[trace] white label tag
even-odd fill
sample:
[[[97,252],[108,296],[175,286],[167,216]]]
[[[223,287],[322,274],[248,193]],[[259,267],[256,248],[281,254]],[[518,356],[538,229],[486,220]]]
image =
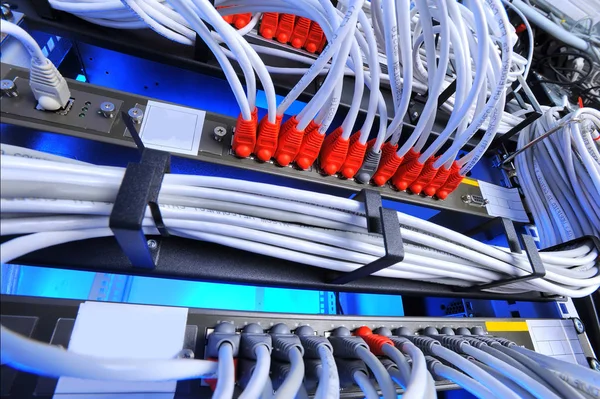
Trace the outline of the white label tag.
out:
[[[188,309],[184,308],[137,305],[99,302],[86,302],[80,305],[74,328],[70,340],[68,350],[77,353],[105,358],[152,359],[164,359],[175,358],[182,349],[187,321]],[[58,382],[54,395],[55,399],[110,399],[123,398],[123,393],[131,394],[136,393],[145,398],[160,399],[173,399],[176,388],[177,381],[153,382],[118,382],[61,377]]]
[[[489,201],[485,208],[490,216],[496,216],[508,218],[514,221],[525,222],[529,222],[529,219],[526,213],[517,188],[511,189],[495,185],[487,182],[479,181],[479,185],[482,197]]]
[[[199,148],[206,112],[201,110],[164,103],[153,101],[148,101],[139,134],[145,146],[155,149],[173,153],[177,153],[187,155],[197,155]]]

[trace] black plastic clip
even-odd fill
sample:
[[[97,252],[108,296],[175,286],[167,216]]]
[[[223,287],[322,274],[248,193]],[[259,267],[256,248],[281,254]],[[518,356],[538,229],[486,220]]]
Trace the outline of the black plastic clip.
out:
[[[142,228],[146,210],[149,207],[156,226],[162,236],[167,237],[168,233],[164,224],[157,201],[163,179],[164,173],[169,172],[170,166],[170,154],[161,151],[145,148],[140,138],[133,122],[127,113],[123,112],[122,118],[136,144],[142,153],[140,162],[128,164],[109,218],[109,226],[113,232],[121,248],[134,267],[154,268],[155,264]]]
[[[493,282],[469,287],[456,288],[461,291],[480,291],[486,289],[494,288],[511,284],[545,277],[546,271],[534,240],[532,236],[525,234],[518,235],[512,221],[506,218],[497,217],[464,234],[469,236],[473,236],[481,232],[490,230],[496,224],[500,223],[506,235],[511,252],[517,254],[522,254],[524,249],[533,271],[529,274],[521,276],[510,277]],[[523,245],[523,250],[521,247],[521,241]]]
[[[370,275],[400,262],[404,259],[404,248],[397,212],[390,209],[383,208],[380,194],[376,191],[367,189],[363,189],[358,193],[354,199],[364,203],[367,222],[367,228],[370,233],[382,234],[383,238],[386,255],[351,272],[345,273],[329,282],[332,284],[344,284]]]

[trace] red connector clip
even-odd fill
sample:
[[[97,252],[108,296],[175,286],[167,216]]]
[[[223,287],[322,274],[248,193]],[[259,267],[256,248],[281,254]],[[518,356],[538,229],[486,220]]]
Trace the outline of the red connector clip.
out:
[[[372,180],[376,186],[384,186],[387,182],[394,174],[403,161],[403,157],[398,157],[397,154],[398,145],[393,145],[387,142],[382,145],[381,150],[382,153],[380,162],[377,170],[373,176]]]
[[[259,30],[259,34],[264,37],[268,39],[273,39],[278,27],[279,13],[268,12],[263,14],[261,20]]]
[[[456,161],[452,164],[448,178],[442,187],[436,191],[436,197],[443,200],[459,186],[465,176],[460,174],[460,167]]]
[[[327,43],[327,38],[324,34],[323,37],[316,51],[317,53],[321,53],[325,47]]]
[[[293,32],[290,39],[290,42],[293,47],[298,49],[303,47],[307,39],[310,30],[311,20],[303,17],[299,17],[296,22]]]
[[[382,348],[386,343],[394,347],[394,344],[392,340],[384,336],[376,334],[373,334],[372,330],[369,327],[363,326],[353,332],[353,335],[357,336],[363,339],[368,345],[370,350],[374,355],[379,356],[385,356]]]
[[[252,112],[252,116],[250,120],[244,120],[240,114],[237,119],[236,128],[233,137],[232,148],[236,156],[243,158],[250,156],[254,149],[256,144],[256,134],[258,122],[257,117],[257,107]]]
[[[407,189],[409,185],[415,181],[419,176],[424,166],[424,165],[417,160],[420,154],[411,149],[407,155],[410,159],[408,161],[406,160],[402,163],[394,175],[392,179],[392,183],[398,190],[403,191]]]
[[[254,151],[255,154],[258,159],[264,162],[269,161],[277,149],[278,138],[280,131],[282,116],[276,116],[276,123],[270,123],[266,114],[261,120],[258,126],[258,135]]]
[[[438,169],[438,170],[435,176],[431,182],[422,190],[428,197],[433,197],[438,189],[444,185],[450,174],[450,169],[447,169],[443,166]]]
[[[425,186],[427,186],[435,177],[439,169],[434,168],[433,165],[437,158],[438,157],[430,157],[425,163],[420,174],[416,180],[409,186],[410,191],[415,194],[420,194]]]
[[[313,121],[311,121],[305,130],[305,134],[299,151],[295,161],[298,167],[304,170],[308,169],[312,166],[319,155],[325,136],[317,130],[321,126]]]
[[[341,126],[337,128],[325,139],[319,160],[321,168],[326,175],[333,175],[340,169],[346,158],[350,141],[341,137],[343,130]]]
[[[298,153],[304,137],[304,132],[296,129],[298,122],[294,115],[282,125],[279,137],[277,150],[275,154],[275,159],[280,166],[288,166],[295,158]]]
[[[362,144],[359,140],[361,133],[360,131],[356,131],[350,138],[349,143],[349,148],[347,154],[346,159],[342,166],[340,171],[345,178],[350,179],[354,177],[354,176],[362,166],[367,148],[367,144]]]
[[[294,29],[295,20],[296,16],[289,14],[281,14],[275,36],[276,40],[283,43],[287,44]]]
[[[320,45],[323,39],[324,35],[323,31],[317,23],[313,21],[311,24],[307,38],[306,42],[304,44],[304,49],[310,53],[315,53]]]
[[[237,29],[241,29],[248,25],[252,17],[252,13],[246,13],[242,14],[236,14],[234,17],[233,23],[234,25]]]

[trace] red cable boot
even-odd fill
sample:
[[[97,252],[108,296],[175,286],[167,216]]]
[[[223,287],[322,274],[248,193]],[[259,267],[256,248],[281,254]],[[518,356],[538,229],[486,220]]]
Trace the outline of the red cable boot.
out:
[[[286,121],[282,126],[278,142],[278,146],[275,155],[275,159],[280,166],[288,166],[295,158],[299,150],[303,140],[304,132],[296,129],[298,122],[294,115]]]
[[[261,120],[258,127],[258,135],[254,151],[254,153],[259,160],[266,162],[270,160],[277,149],[278,139],[281,126],[282,116],[277,116],[275,123],[268,122],[268,116],[264,116]]]
[[[383,356],[385,355],[382,348],[385,344],[389,344],[390,346],[394,347],[393,341],[387,337],[373,333],[369,327],[363,326],[354,331],[352,335],[362,338],[369,347],[370,351],[376,356]]]
[[[257,119],[257,107],[252,112],[252,116],[250,120],[244,120],[240,114],[237,119],[236,128],[233,137],[232,148],[236,156],[243,158],[250,156],[254,149],[256,144],[256,134],[258,122]]]
[[[302,169],[307,170],[312,166],[319,155],[325,136],[326,135],[320,133],[318,129],[319,125],[311,121],[312,126],[310,130],[305,129],[306,133],[304,136],[303,141],[295,161],[297,166]]]
[[[410,157],[410,160],[402,163],[394,175],[392,179],[392,183],[398,190],[403,191],[407,189],[409,185],[415,181],[419,176],[425,164],[421,164],[418,160],[420,154],[416,153],[413,149],[409,150],[410,155],[406,154]]]
[[[349,140],[341,138],[341,134],[344,132],[340,126],[330,135],[336,134],[336,138],[324,142],[319,159],[320,166],[323,172],[328,175],[333,175],[340,169],[346,158],[349,145]]]
[[[397,154],[398,145],[393,145],[388,142],[383,144],[381,149],[382,153],[381,160],[378,168],[372,179],[373,183],[378,186],[384,186],[387,182],[394,174],[403,161],[403,157],[398,157]]]
[[[311,20],[307,18],[302,17],[298,17],[295,24],[294,29],[290,38],[290,44],[295,48],[299,49],[303,47],[307,39],[310,30]]]
[[[293,31],[296,17],[290,14],[281,14],[275,36],[276,40],[282,43],[287,44]]]
[[[435,195],[436,191],[444,185],[450,174],[450,169],[446,169],[444,165],[438,169],[438,171],[434,178],[423,190],[426,196],[432,197]]]
[[[415,194],[420,194],[423,190],[423,188],[429,184],[435,177],[439,169],[434,168],[433,165],[437,158],[438,157],[430,157],[425,163],[423,168],[420,174],[416,180],[409,186],[410,191]]]
[[[310,53],[315,53],[320,45],[323,39],[324,35],[323,31],[317,23],[313,21],[311,24],[306,42],[304,44],[304,49]]]
[[[449,194],[453,192],[461,183],[465,176],[460,174],[460,170],[461,168],[455,160],[449,174],[448,178],[442,187],[436,191],[436,197],[443,200],[447,198]]]
[[[273,39],[277,30],[279,17],[279,13],[269,12],[263,14],[261,20],[259,31],[260,35],[267,39]]]
[[[343,164],[341,168],[341,172],[344,177],[348,179],[353,178],[358,171],[362,165],[367,148],[367,144],[362,144],[359,140],[361,133],[360,131],[356,131],[350,138],[349,147],[346,159]]]

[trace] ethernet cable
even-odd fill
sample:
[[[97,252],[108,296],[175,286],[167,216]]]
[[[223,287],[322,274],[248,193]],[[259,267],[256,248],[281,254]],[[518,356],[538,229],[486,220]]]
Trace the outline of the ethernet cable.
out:
[[[226,342],[221,345],[218,350],[218,378],[215,390],[213,396],[216,399],[221,399],[232,398],[235,386],[235,368],[233,356],[233,350],[231,344]]]
[[[9,21],[3,21],[0,27],[0,32],[13,37],[19,41],[26,49],[31,57],[29,84],[32,91],[41,109],[49,111],[55,111],[66,106],[70,98],[70,91],[65,80],[53,64],[43,53],[39,46],[31,36],[23,29]]]
[[[364,217],[347,212],[362,212],[360,203],[335,197],[310,195],[300,190],[279,190],[275,187],[248,182],[241,186],[234,180],[196,176],[166,175],[162,195],[167,195],[171,203],[185,206],[181,210],[165,209],[165,216],[182,225],[182,218],[201,218],[216,225],[225,221],[245,228],[226,233],[233,241],[219,240],[279,256],[337,270],[350,270],[384,255],[381,239],[353,232],[365,231]],[[469,285],[468,280],[473,283],[494,281],[504,274],[525,273],[527,266],[527,257],[488,246],[439,226],[399,213],[400,223],[418,230],[404,229],[408,242],[406,260],[377,274],[385,277],[424,278],[448,284]],[[4,198],[23,196],[23,191],[41,187],[48,190],[46,195],[66,199],[50,203],[34,199],[22,201],[2,201],[2,212],[27,212],[30,206],[37,206],[40,211],[67,215],[64,211],[109,216],[110,204],[97,204],[71,207],[67,198],[85,201],[110,201],[116,193],[123,171],[118,168],[99,168],[86,165],[71,165],[67,168],[59,163],[41,160],[25,160],[10,155],[11,147],[3,146],[2,173]],[[546,278],[518,284],[497,291],[501,292],[537,289],[569,295],[583,295],[594,290],[600,278],[594,260],[597,255],[591,246],[585,245],[574,251],[540,254],[548,270]],[[322,231],[296,227],[288,222],[301,222],[336,230]],[[4,219],[2,223],[4,229],[19,229],[17,220]],[[50,224],[22,224],[30,229],[51,229]],[[220,213],[221,211],[234,212],[258,217],[247,219]],[[433,256],[441,261],[433,269],[426,258]],[[203,206],[218,212],[193,210],[187,206]],[[58,194],[63,188],[71,185],[72,195]],[[261,217],[273,220],[284,220],[282,224],[265,223]],[[265,243],[262,245],[245,245],[244,240]],[[35,173],[21,171],[38,169]],[[280,234],[288,237],[282,242]],[[88,187],[80,191],[79,185]],[[249,192],[261,193],[257,197]],[[232,194],[228,189],[239,191]]]
[[[364,394],[366,399],[380,399],[379,395],[373,384],[365,373],[360,371],[356,371],[353,376],[356,383],[360,388]]]
[[[497,397],[493,394],[486,387],[476,380],[454,369],[443,364],[439,361],[432,358],[428,360],[429,365],[429,369],[433,375],[451,381],[480,399],[492,399]]]

